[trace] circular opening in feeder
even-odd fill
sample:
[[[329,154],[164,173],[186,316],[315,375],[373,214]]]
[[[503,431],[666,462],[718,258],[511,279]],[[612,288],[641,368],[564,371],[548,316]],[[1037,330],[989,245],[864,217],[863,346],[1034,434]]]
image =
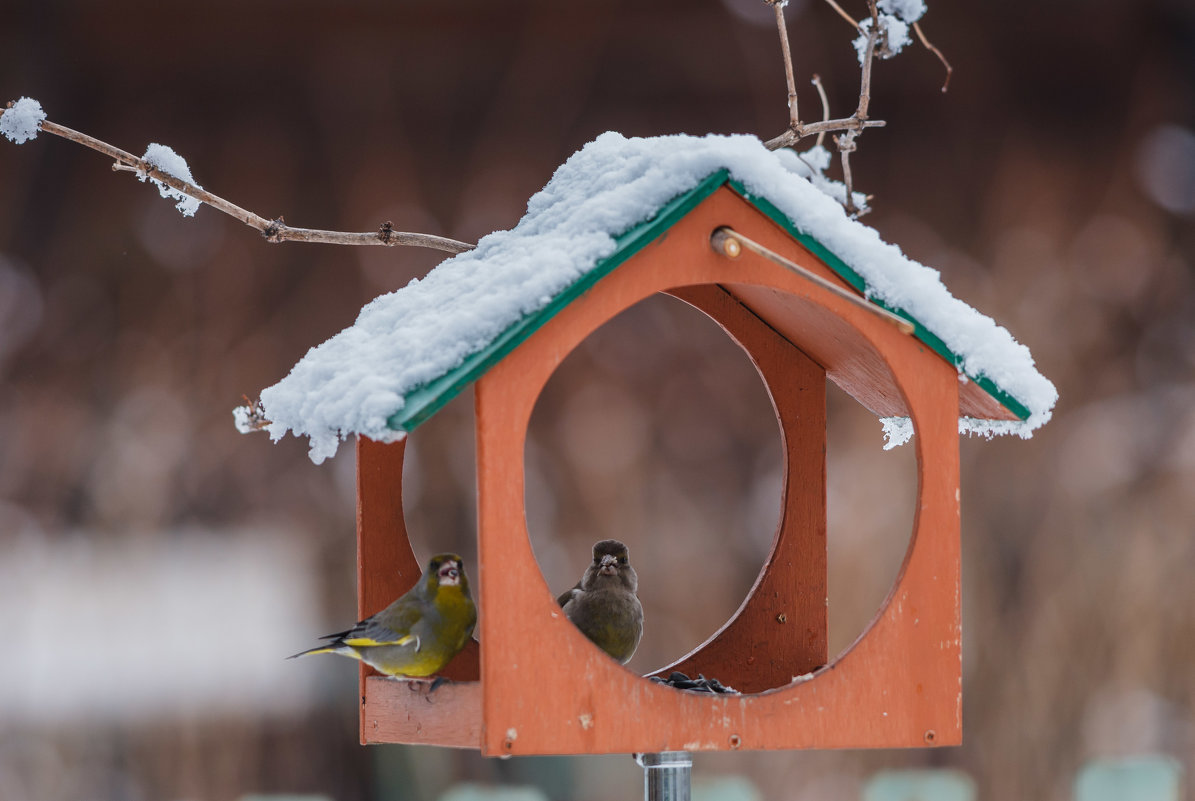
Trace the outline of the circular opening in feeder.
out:
[[[711,319],[676,298],[658,295],[642,301],[603,325],[567,356],[553,374],[535,404],[525,445],[527,522],[533,550],[554,596],[574,586],[591,560],[591,545],[602,539],[618,539],[628,546],[630,561],[637,573],[645,620],[643,638],[627,669],[643,674],[673,662],[705,641],[734,613],[748,593],[771,546],[779,514],[781,486],[781,452],[776,419],[765,387],[747,356]]]
[[[844,391],[828,381],[827,401],[828,653],[833,663],[868,629],[898,579],[910,541],[917,498],[916,454],[914,441],[885,452],[881,425],[874,414]]]
[[[403,465],[402,488],[403,514],[409,540],[421,567],[436,553],[449,551],[462,555],[475,599],[477,595],[478,563],[477,559],[476,446],[473,427],[473,396],[471,392],[463,392],[407,437]]]
[[[625,541],[639,578],[645,621],[643,640],[627,667],[640,675],[662,669],[701,647],[734,617],[750,594],[771,552],[781,514],[784,470],[783,438],[768,390],[750,359],[717,323],[682,301],[662,295],[641,302],[599,328],[561,362],[536,402],[525,445],[527,523],[532,546],[552,594],[572,588],[589,562],[592,543],[609,538]],[[864,633],[896,581],[909,541],[916,498],[916,466],[913,445],[886,452],[876,416],[830,382],[827,391],[828,662],[834,660]],[[772,618],[784,625],[798,624],[782,612]],[[752,692],[789,683],[788,675]]]

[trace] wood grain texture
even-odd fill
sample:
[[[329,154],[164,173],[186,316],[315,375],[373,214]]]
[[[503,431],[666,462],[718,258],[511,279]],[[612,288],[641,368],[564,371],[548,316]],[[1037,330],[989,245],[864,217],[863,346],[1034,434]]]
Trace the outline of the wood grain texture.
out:
[[[375,675],[365,679],[365,701],[361,711],[362,744],[403,743],[478,749],[481,744],[481,684],[477,681],[445,683],[429,694],[429,681],[396,681]]]
[[[402,500],[402,476],[406,439],[387,444],[361,437],[357,444],[357,579],[359,620],[377,613],[416,584],[423,572],[412,549],[405,525]],[[360,741],[365,744],[375,733],[372,727],[367,731],[367,708],[372,716],[383,715],[370,692],[395,683],[383,679],[377,671],[361,662],[359,685],[362,709]],[[445,676],[458,681],[477,681],[479,677],[478,644],[473,640],[440,673]],[[369,677],[377,677],[382,684],[371,682]]]
[[[735,262],[713,253],[708,244],[710,232],[727,224],[829,279],[837,280],[820,262],[755,209],[727,190],[719,190],[669,231],[560,313],[478,381],[476,388],[481,578],[482,751],[490,755],[631,752],[637,751],[915,746],[955,744],[961,735],[959,588],[958,435],[959,386],[955,369],[918,342],[841,299],[770,262],[746,254]],[[828,326],[798,325],[783,334],[870,408],[911,415],[917,435],[919,499],[911,544],[897,582],[872,624],[848,651],[809,679],[756,695],[714,696],[682,692],[651,683],[627,671],[593,646],[561,614],[531,552],[524,514],[524,440],[534,402],[556,366],[583,339],[622,310],[655,293],[695,285],[722,285],[751,307],[756,289],[800,301],[789,313],[813,316]],[[782,384],[771,389],[777,398],[796,389]]]
[[[730,621],[692,653],[655,673],[666,675],[673,670],[714,677],[740,691],[752,693],[787,685],[794,676],[808,673],[828,662],[826,515],[826,372],[718,285],[675,288],[670,293],[707,314],[748,354],[768,389],[779,424],[784,462],[780,521],[765,565],[743,604]]]

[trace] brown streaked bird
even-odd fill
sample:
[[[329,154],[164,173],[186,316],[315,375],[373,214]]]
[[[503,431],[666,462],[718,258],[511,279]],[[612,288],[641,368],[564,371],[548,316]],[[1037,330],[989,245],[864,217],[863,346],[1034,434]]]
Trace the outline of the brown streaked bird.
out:
[[[333,653],[361,660],[385,675],[395,678],[423,678],[439,672],[464,646],[471,636],[477,620],[477,611],[471,596],[461,557],[447,552],[432,557],[426,571],[415,586],[380,612],[361,621],[348,630],[322,637],[333,642],[294,655],[290,658],[323,653]]]
[[[637,574],[630,564],[626,545],[616,539],[598,541],[593,547],[593,560],[576,586],[562,594],[557,599],[566,616],[575,626],[608,655],[623,664],[631,659],[640,641],[643,627],[643,610],[637,595]]]

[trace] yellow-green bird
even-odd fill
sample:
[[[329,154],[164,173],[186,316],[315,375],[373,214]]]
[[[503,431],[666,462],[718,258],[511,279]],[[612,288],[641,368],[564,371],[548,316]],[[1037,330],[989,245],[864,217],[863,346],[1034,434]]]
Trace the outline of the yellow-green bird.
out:
[[[643,625],[643,610],[637,595],[637,574],[629,562],[628,549],[621,541],[610,539],[597,542],[593,547],[593,559],[578,584],[558,597],[558,602],[568,619],[595,644],[613,658],[623,664],[630,660],[640,641]]]
[[[478,613],[471,596],[461,557],[455,554],[445,553],[432,557],[425,572],[417,584],[383,610],[359,622],[348,630],[322,637],[333,642],[287,657],[292,658],[314,654],[333,653],[361,660],[382,673],[395,678],[422,678],[438,673],[463,648],[473,632]]]

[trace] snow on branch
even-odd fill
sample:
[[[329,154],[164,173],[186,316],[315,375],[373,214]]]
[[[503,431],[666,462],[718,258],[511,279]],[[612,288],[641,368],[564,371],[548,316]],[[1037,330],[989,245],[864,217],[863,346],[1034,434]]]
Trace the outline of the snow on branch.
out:
[[[861,69],[859,99],[855,110],[849,117],[830,119],[828,104],[819,78],[814,77],[814,83],[821,96],[824,114],[820,122],[802,123],[799,116],[797,92],[791,53],[783,10],[788,0],[763,0],[773,7],[780,39],[788,92],[789,124],[786,132],[764,143],[771,150],[795,146],[802,138],[818,135],[817,146],[820,147],[826,133],[836,133],[834,140],[839,152],[846,189],[843,202],[848,213],[856,217],[868,212],[868,207],[856,203],[849,155],[857,149],[856,141],[865,128],[882,127],[886,124],[883,120],[873,120],[868,117],[871,89],[871,76],[874,60],[892,58],[911,42],[909,30],[913,30],[924,47],[936,55],[946,68],[946,78],[941,91],[946,91],[952,69],[940,50],[932,45],[921,30],[919,21],[926,11],[926,0],[867,0],[869,17],[860,22],[852,18],[836,0],[824,1],[858,32],[853,44],[857,53]]]
[[[474,245],[434,235],[396,231],[390,222],[383,223],[377,231],[357,233],[293,227],[287,225],[281,217],[271,220],[244,209],[204,189],[195,183],[185,159],[164,145],[151,144],[142,158],[88,135],[48,120],[39,103],[28,97],[8,104],[0,119],[0,134],[17,144],[33,139],[39,131],[58,136],[85,146],[112,158],[114,170],[132,172],[142,181],[149,180],[157,186],[162,196],[178,200],[177,209],[186,216],[192,216],[202,202],[257,230],[270,242],[296,241],[351,245],[418,246],[459,254],[472,249]]]
[[[46,119],[46,115],[38,101],[23,96],[20,100],[9,103],[5,111],[0,116],[0,133],[14,143],[21,144],[36,137],[41,123]]]

